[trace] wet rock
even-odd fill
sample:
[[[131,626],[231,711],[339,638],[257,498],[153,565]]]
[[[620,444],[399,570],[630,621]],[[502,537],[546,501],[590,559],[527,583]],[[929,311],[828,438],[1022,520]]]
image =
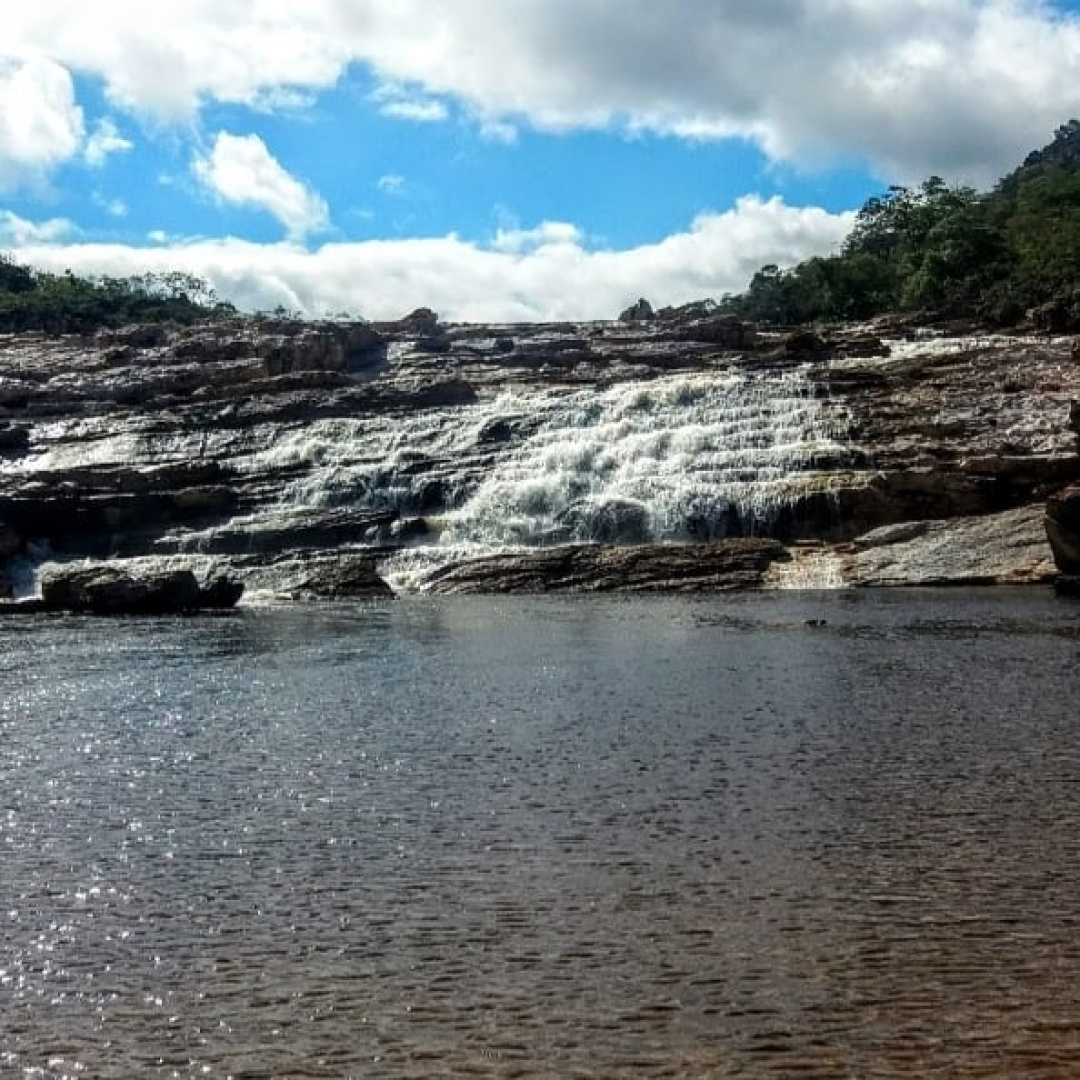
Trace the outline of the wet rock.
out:
[[[30,597],[11,599],[9,593],[4,597],[0,597],[0,616],[9,615],[34,615],[43,613],[49,610],[39,597]]]
[[[887,357],[891,355],[891,348],[884,343],[880,337],[870,334],[859,334],[846,337],[840,342],[840,351],[845,357],[854,358],[864,358]]]
[[[1057,568],[1063,575],[1080,575],[1080,485],[1071,485],[1049,498],[1046,505],[1045,530]]]
[[[217,610],[234,608],[243,595],[245,586],[239,581],[231,578],[224,574],[220,574],[199,589],[199,607],[205,609],[212,609]]]
[[[756,488],[684,513],[678,533],[701,542],[764,531],[779,540],[845,541],[885,525],[921,523],[906,542],[929,544],[944,521],[997,515],[1032,504],[1080,477],[1080,366],[1070,362],[1071,341],[940,334],[902,341],[904,322],[830,330],[835,351],[814,335],[787,338],[724,317],[713,303],[658,310],[650,320],[627,323],[441,327],[434,312],[422,308],[394,324],[305,323],[282,319],[223,320],[194,327],[132,328],[91,339],[1,334],[0,424],[14,448],[0,452],[0,515],[17,543],[47,541],[62,555],[134,556],[173,551],[228,550],[233,566],[246,558],[263,565],[291,552],[294,561],[358,547],[397,547],[426,539],[406,521],[376,519],[388,509],[427,516],[436,535],[444,511],[462,509],[489,479],[509,476],[513,485],[529,482],[514,472],[522,452],[570,402],[583,425],[620,395],[675,374],[746,384],[747,400],[732,421],[734,443],[744,445],[744,429],[762,425],[769,478],[755,449],[733,484]],[[578,506],[553,530],[557,539],[649,540],[646,516]],[[786,379],[821,407],[823,441],[811,447],[797,430],[800,404],[785,390],[783,412],[770,405],[771,391]],[[1005,578],[1004,561],[1013,557],[1018,574],[1031,571],[1030,551],[1018,546],[988,571],[925,565],[932,580]],[[870,565],[871,551],[900,553],[901,542],[859,547],[865,578],[915,580],[916,546],[902,571]],[[687,386],[686,433],[670,426],[672,448],[698,425],[713,426],[714,416],[694,414],[696,389]],[[598,490],[597,502],[617,505],[621,493],[582,475],[568,502]],[[418,340],[445,334],[448,350],[432,354]],[[951,532],[954,544],[976,543],[977,532],[960,526]],[[659,440],[656,475],[670,479]],[[275,588],[268,570],[255,587]]]
[[[154,550],[165,555],[180,550],[196,550],[202,554],[223,555],[269,555],[301,549],[320,550],[334,549],[345,545],[379,541],[383,531],[397,521],[399,516],[396,510],[377,511],[340,509],[281,512],[255,520],[235,519],[192,536],[182,533],[163,537],[155,543]]]
[[[390,540],[399,543],[409,543],[427,537],[431,534],[431,529],[427,521],[421,517],[415,517],[400,520],[393,523],[388,530]]]
[[[782,350],[787,356],[810,360],[818,360],[830,354],[833,350],[833,346],[820,336],[812,331],[808,330],[799,330],[787,335],[782,344]]]
[[[30,441],[30,426],[24,424],[0,423],[0,454],[6,455],[24,453],[29,449]]]
[[[376,572],[374,557],[351,555],[322,560],[299,581],[294,588],[293,593],[305,598],[336,600],[380,598],[388,598],[394,595],[392,589]]]
[[[746,538],[707,544],[650,545],[627,547],[572,545],[523,553],[492,556],[469,561],[435,571],[423,580],[422,589],[436,593],[651,592],[714,592],[759,587],[771,563],[788,558],[787,550],[776,541]]]
[[[162,570],[137,576],[106,563],[87,566],[65,566],[46,569],[40,581],[42,603],[47,610],[102,615],[180,614],[193,612],[204,606],[202,591],[194,574],[188,570]]]
[[[583,500],[570,506],[559,521],[570,537],[591,543],[610,544],[643,544],[652,539],[651,534],[648,509],[640,503],[622,499],[606,499],[602,500]]]

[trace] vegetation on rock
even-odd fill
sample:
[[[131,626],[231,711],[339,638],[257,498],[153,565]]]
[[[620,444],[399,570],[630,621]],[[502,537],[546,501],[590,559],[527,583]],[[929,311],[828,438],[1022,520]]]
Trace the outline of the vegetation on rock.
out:
[[[232,305],[220,301],[203,280],[182,272],[150,273],[126,279],[107,277],[88,279],[71,273],[55,274],[31,269],[0,253],[0,332],[38,330],[53,334],[83,333],[140,322],[170,321],[186,325],[205,318],[236,313]]]
[[[1056,331],[1080,328],[1080,119],[1061,126],[1049,146],[1029,154],[1022,165],[985,194],[932,177],[916,188],[894,186],[867,201],[857,215],[855,226],[836,255],[812,258],[787,270],[768,264],[755,274],[745,294],[724,298],[723,307],[730,313],[767,324],[792,325],[822,320],[861,319],[889,312],[915,311],[941,318],[971,318],[997,325],[1015,324],[1032,311],[1041,328]]]

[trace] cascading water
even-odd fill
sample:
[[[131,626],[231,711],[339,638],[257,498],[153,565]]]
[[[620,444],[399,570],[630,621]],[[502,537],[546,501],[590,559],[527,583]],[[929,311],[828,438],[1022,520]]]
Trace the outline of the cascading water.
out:
[[[407,588],[433,567],[478,554],[574,542],[654,543],[774,534],[785,515],[810,496],[829,491],[834,472],[846,462],[846,411],[820,396],[820,389],[800,370],[744,372],[730,369],[622,382],[611,387],[514,389],[470,405],[355,417],[337,417],[243,432],[186,433],[136,446],[105,439],[94,452],[105,460],[181,460],[208,456],[228,461],[248,492],[266,491],[225,524],[171,534],[157,545],[158,552],[203,556],[277,550],[278,546],[320,549],[329,544],[401,544],[402,537],[377,524],[364,532],[364,513],[424,519],[428,528],[415,530],[413,544],[387,561],[382,570],[396,586]],[[361,519],[356,532],[341,514]]]
[[[447,544],[525,545],[572,541],[674,541],[769,533],[779,512],[803,491],[816,468],[842,455],[843,419],[823,408],[805,377],[795,372],[777,376],[687,375],[546,400],[537,430],[509,452],[463,505],[446,516],[442,538]]]
[[[442,548],[472,546],[488,550],[572,542],[657,542],[713,539],[734,535],[767,535],[794,500],[825,485],[824,471],[845,458],[845,415],[820,399],[803,372],[684,374],[601,389],[508,392],[466,409],[435,410],[373,422],[349,419],[324,420],[283,435],[250,461],[252,471],[297,472],[281,493],[277,506],[283,511],[341,508],[425,513],[436,527]]]
[[[827,471],[845,460],[846,415],[815,395],[813,386],[801,371],[772,374],[725,373],[681,375],[605,389],[502,397],[477,409],[475,426],[456,435],[475,444],[477,433],[499,425],[510,432],[527,417],[527,432],[494,458],[486,474],[464,492],[460,502],[437,518],[438,545],[403,552],[384,568],[395,585],[406,589],[431,566],[476,554],[571,542],[632,543],[719,539],[731,535],[769,535],[782,515],[806,495],[828,489]]]

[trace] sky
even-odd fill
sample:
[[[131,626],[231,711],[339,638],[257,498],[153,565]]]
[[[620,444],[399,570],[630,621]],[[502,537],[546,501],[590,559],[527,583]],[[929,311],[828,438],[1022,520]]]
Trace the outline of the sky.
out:
[[[864,200],[893,184],[915,184],[932,175],[986,189],[1080,110],[1080,0],[467,0],[95,0],[35,0],[6,6],[0,48],[0,251],[45,270],[121,276],[174,269],[196,274],[241,309],[389,319],[425,305],[454,321],[612,318],[641,295],[660,307],[740,291],[764,263],[786,265],[837,249]]]

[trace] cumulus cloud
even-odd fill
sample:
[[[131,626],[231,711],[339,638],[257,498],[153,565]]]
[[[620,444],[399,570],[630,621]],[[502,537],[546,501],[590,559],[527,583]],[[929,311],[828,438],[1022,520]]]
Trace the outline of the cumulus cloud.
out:
[[[208,190],[224,203],[246,208],[264,210],[279,220],[285,227],[290,239],[299,239],[326,228],[329,221],[328,206],[322,198],[286,171],[270,152],[258,135],[237,136],[222,131],[217,136],[209,154],[196,160],[194,168],[197,177]]]
[[[532,229],[509,227],[499,228],[495,235],[493,247],[499,251],[516,253],[530,250],[537,250],[547,247],[565,245],[577,247],[581,245],[583,237],[579,228],[571,223],[547,221]]]
[[[786,265],[835,248],[852,225],[852,215],[789,206],[781,200],[746,197],[728,212],[701,215],[685,230],[656,243],[622,251],[588,249],[578,228],[566,223],[545,223],[532,230],[502,231],[491,245],[477,245],[453,236],[420,239],[327,244],[312,252],[290,244],[260,245],[234,239],[180,243],[161,237],[159,247],[141,248],[90,244],[54,246],[28,241],[15,255],[45,269],[71,268],[79,272],[125,276],[152,270],[182,270],[204,277],[220,295],[249,310],[271,310],[279,305],[315,316],[346,310],[370,318],[395,318],[423,303],[454,320],[521,320],[610,318],[644,292],[655,305],[673,304],[744,289],[752,272],[766,261]]]
[[[103,118],[87,141],[84,154],[87,163],[94,167],[100,167],[112,155],[129,151],[133,148],[133,142],[122,135],[114,121],[109,118]]]
[[[72,238],[78,230],[70,220],[62,218],[54,218],[39,222],[34,222],[20,216],[9,210],[0,210],[0,244],[8,248],[19,249],[41,245],[49,245]]]
[[[410,87],[410,95],[387,98],[389,107],[414,119],[438,119],[453,98],[488,131],[508,133],[525,124],[552,130],[612,126],[706,139],[735,135],[755,140],[776,159],[813,163],[857,156],[871,161],[889,179],[910,179],[937,172],[952,178],[991,180],[1070,115],[1080,113],[1080,20],[1043,0],[735,0],[544,0],[394,0],[307,0],[302,6],[263,0],[231,5],[185,0],[137,9],[119,1],[74,5],[68,0],[40,0],[5,12],[5,40],[102,79],[114,104],[166,118],[190,118],[209,100],[258,105],[277,96],[329,89],[354,62],[368,66],[388,87]]]
[[[83,136],[83,112],[76,103],[72,78],[66,67],[40,54],[30,54],[19,58],[0,56],[0,186],[9,187],[37,179],[52,168],[76,155]]]

